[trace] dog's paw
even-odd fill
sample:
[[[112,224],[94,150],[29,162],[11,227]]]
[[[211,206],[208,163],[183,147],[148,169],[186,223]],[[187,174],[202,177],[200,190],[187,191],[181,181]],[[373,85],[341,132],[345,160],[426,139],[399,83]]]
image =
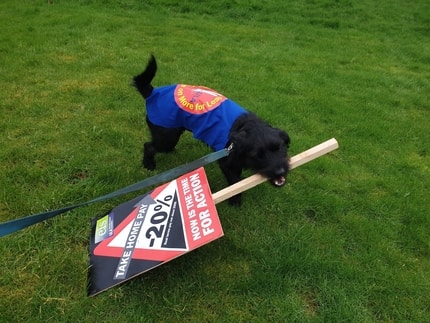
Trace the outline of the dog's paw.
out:
[[[236,195],[228,199],[228,203],[233,206],[241,206],[242,198],[241,194],[237,194],[239,195]]]
[[[144,167],[145,168],[151,171],[155,170],[156,166],[156,165],[155,161],[151,161],[143,159],[142,163]]]

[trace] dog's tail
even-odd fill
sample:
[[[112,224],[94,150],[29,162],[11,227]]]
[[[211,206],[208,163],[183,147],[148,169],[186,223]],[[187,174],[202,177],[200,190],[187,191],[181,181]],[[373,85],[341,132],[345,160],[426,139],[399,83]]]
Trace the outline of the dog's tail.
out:
[[[140,74],[134,77],[133,79],[133,83],[132,83],[134,86],[145,99],[151,95],[153,88],[152,84],[151,83],[156,73],[157,68],[157,64],[154,56],[152,54],[145,69],[141,74]]]

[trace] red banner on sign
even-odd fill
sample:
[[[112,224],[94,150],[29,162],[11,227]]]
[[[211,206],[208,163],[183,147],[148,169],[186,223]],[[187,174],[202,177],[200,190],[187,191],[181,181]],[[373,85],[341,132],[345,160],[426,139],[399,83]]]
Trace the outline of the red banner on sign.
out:
[[[90,243],[90,262],[88,294],[94,295],[114,286],[212,241],[222,236],[223,232],[211,193],[204,169],[200,168],[164,185],[157,188],[152,192],[123,204],[113,209],[109,214],[93,219]]]

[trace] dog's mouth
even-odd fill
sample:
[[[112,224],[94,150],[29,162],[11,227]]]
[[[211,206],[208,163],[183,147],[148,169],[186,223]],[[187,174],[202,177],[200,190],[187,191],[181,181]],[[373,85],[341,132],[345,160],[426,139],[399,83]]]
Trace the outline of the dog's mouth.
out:
[[[275,178],[271,180],[272,184],[277,187],[281,187],[285,185],[286,181],[286,178],[284,176],[280,176],[280,177]]]

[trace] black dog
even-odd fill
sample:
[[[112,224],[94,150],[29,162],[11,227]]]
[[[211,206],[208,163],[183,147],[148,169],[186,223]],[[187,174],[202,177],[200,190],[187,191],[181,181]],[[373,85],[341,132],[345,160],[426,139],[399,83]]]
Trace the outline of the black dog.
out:
[[[146,120],[152,136],[152,141],[144,143],[144,152],[143,163],[144,167],[150,170],[155,169],[156,165],[154,156],[158,152],[172,152],[184,130],[190,130],[196,139],[200,139],[216,151],[232,146],[232,150],[228,156],[219,160],[219,165],[229,184],[233,184],[241,180],[242,168],[248,168],[269,178],[275,186],[283,186],[286,181],[285,177],[289,170],[287,150],[290,143],[290,139],[287,133],[271,126],[260,119],[256,115],[245,110],[234,102],[213,90],[205,87],[179,84],[155,88],[151,84],[157,69],[155,58],[151,56],[145,71],[133,78],[134,85],[146,101],[147,116]],[[240,194],[229,199],[231,204],[240,204],[241,200]]]

